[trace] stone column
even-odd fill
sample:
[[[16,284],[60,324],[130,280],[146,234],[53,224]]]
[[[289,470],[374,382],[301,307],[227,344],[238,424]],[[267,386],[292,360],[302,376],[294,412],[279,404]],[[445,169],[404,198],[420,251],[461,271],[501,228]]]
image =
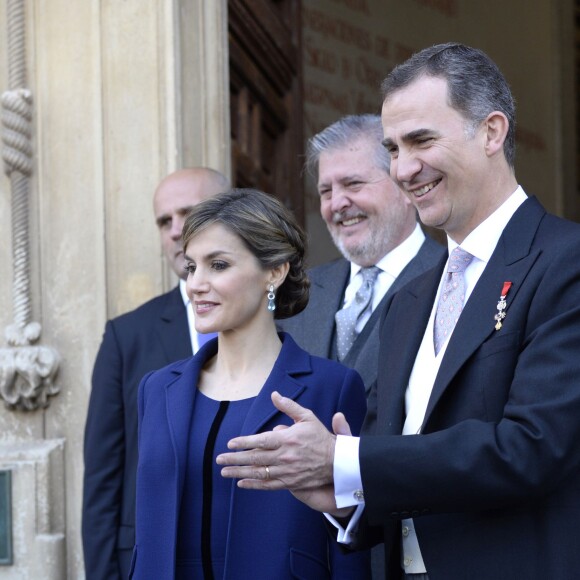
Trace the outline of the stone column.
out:
[[[174,282],[163,262],[152,210],[152,196],[159,179],[179,167],[204,164],[229,173],[229,127],[226,1],[180,0],[91,0],[84,2],[23,0],[26,31],[25,47],[29,89],[34,98],[31,126],[31,172],[29,184],[29,278],[31,319],[42,321],[42,339],[61,355],[58,379],[60,393],[50,398],[50,407],[27,412],[0,405],[0,467],[12,469],[14,563],[0,570],[8,578],[82,578],[84,574],[80,532],[83,463],[82,446],[92,367],[106,320],[128,310],[169,288]],[[1,175],[0,188],[0,330],[12,324],[12,294],[11,187],[7,175]],[[6,41],[8,1],[0,0],[0,93],[10,88]],[[40,498],[47,498],[51,512],[43,512]],[[45,525],[39,527],[39,514],[43,514]],[[43,468],[49,476],[38,476]]]

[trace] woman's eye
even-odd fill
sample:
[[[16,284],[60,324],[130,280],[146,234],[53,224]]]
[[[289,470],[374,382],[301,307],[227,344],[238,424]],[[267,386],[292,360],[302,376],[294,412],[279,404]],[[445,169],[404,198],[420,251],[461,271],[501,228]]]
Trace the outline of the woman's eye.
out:
[[[194,273],[196,268],[195,264],[189,263],[184,266],[185,271],[189,274],[193,274]]]
[[[218,271],[226,269],[228,266],[229,265],[225,262],[221,261],[216,261],[212,263],[212,267],[216,270],[218,270]]]

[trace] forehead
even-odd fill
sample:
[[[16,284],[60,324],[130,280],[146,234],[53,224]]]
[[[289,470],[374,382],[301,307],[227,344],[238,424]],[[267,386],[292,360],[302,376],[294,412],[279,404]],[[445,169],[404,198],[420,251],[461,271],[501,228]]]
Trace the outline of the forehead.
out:
[[[338,179],[342,176],[346,176],[356,173],[358,174],[372,170],[380,170],[376,162],[376,155],[375,150],[376,144],[369,139],[362,138],[354,141],[342,147],[338,147],[323,151],[320,155],[318,164],[319,174],[319,182],[331,179]]]
[[[402,138],[408,133],[420,130],[430,130],[441,131],[457,126],[463,128],[466,119],[448,103],[448,93],[446,80],[438,77],[423,76],[404,87],[393,92],[383,103],[381,115],[385,139],[396,141]]]
[[[153,204],[156,215],[171,214],[178,211],[183,208],[187,208],[197,204],[210,196],[212,192],[206,185],[204,179],[183,179],[177,179],[169,180],[160,185],[155,194]]]
[[[203,229],[192,237],[189,241],[186,248],[188,255],[198,253],[202,254],[213,253],[218,251],[231,252],[233,249],[237,251],[241,249],[245,249],[245,246],[240,238],[227,227],[219,223],[213,223]]]

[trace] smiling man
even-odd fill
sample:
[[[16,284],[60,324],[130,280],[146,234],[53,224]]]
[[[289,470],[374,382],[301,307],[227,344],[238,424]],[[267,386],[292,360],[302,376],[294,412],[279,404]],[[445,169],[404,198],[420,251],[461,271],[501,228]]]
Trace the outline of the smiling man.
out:
[[[378,337],[380,313],[397,290],[414,277],[435,265],[444,253],[444,248],[424,235],[416,219],[416,210],[389,175],[390,157],[382,145],[383,133],[380,116],[368,114],[344,117],[310,139],[307,149],[306,169],[316,179],[322,217],[342,258],[310,270],[311,289],[308,307],[297,316],[280,322],[278,326],[291,334],[301,347],[315,355],[339,360],[360,373],[368,393],[377,376],[378,360]]]
[[[425,223],[446,231],[450,256],[396,293],[381,323],[378,381],[371,393],[366,425],[360,438],[351,437],[343,415],[334,416],[333,434],[322,428],[312,412],[274,393],[272,402],[296,421],[291,428],[230,441],[231,452],[218,457],[224,476],[241,478],[240,487],[260,489],[288,489],[312,507],[330,513],[340,540],[355,549],[383,542],[387,564],[386,578],[498,580],[520,578],[536,580],[578,578],[580,568],[577,525],[580,510],[580,225],[549,215],[535,198],[528,197],[514,176],[515,110],[509,86],[496,65],[483,51],[453,43],[427,48],[393,70],[383,83],[384,144],[391,156],[391,176],[399,183]]]

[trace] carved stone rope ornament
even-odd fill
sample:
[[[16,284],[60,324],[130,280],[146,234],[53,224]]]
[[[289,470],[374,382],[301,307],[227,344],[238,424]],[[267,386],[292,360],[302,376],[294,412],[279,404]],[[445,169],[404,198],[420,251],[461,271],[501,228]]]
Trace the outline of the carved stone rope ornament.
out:
[[[31,321],[31,307],[29,261],[29,183],[33,169],[31,136],[32,94],[26,87],[25,28],[24,0],[7,0],[9,89],[1,95],[2,115],[2,156],[5,174],[9,177],[11,185],[12,247],[13,265],[13,310],[14,322],[5,329],[5,336],[8,344],[8,348],[0,348],[0,395],[9,409],[28,411],[48,407],[48,396],[57,394],[60,389],[55,383],[60,361],[59,355],[53,348],[34,344],[39,340],[41,333],[41,324]]]

